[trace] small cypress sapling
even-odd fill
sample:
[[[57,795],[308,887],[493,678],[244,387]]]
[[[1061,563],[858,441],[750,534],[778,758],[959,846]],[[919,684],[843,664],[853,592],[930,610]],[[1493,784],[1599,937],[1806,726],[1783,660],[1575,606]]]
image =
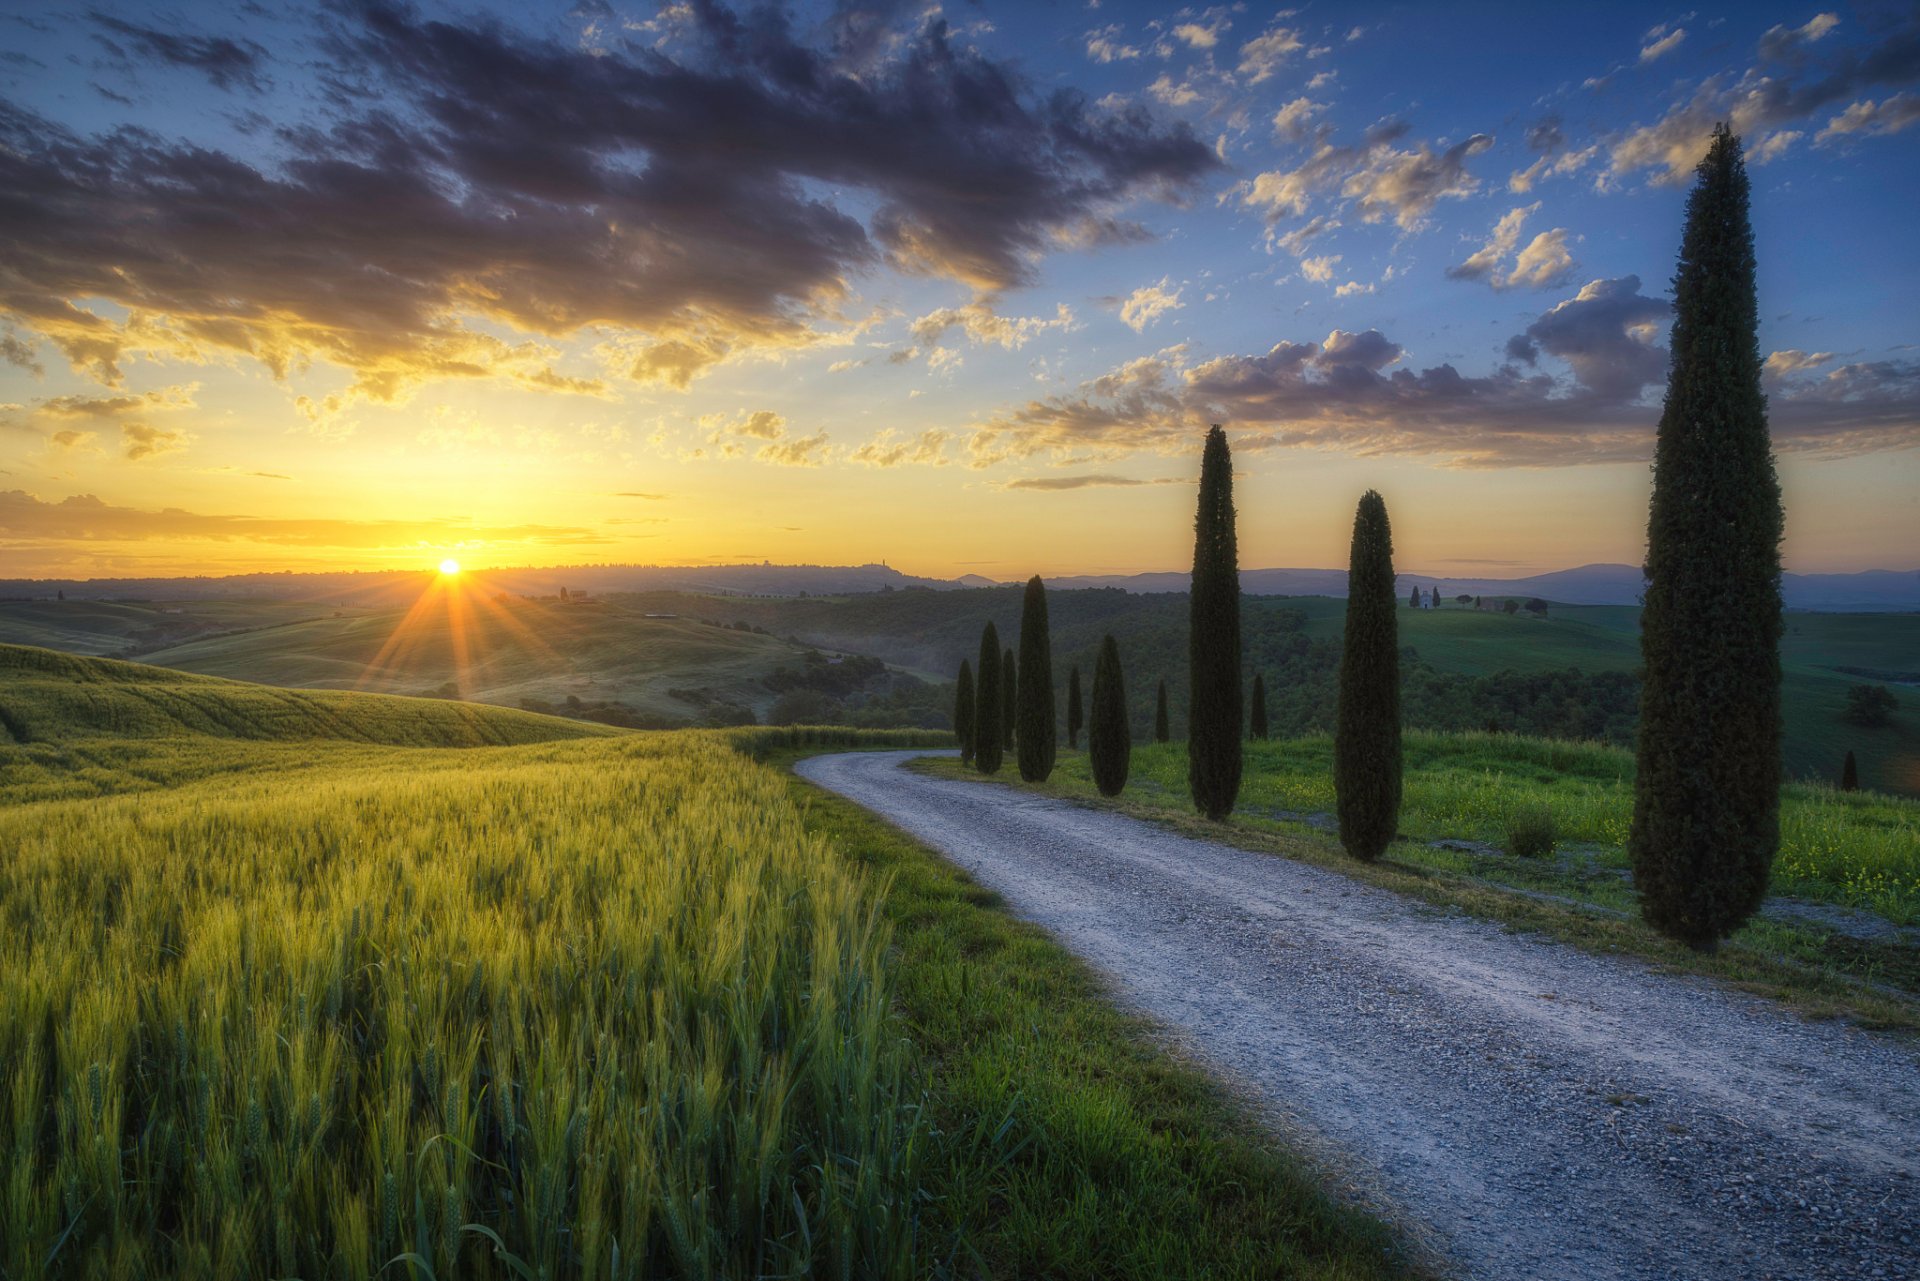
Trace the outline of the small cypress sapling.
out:
[[[1021,626],[1018,689],[1018,764],[1023,781],[1043,782],[1051,775],[1056,759],[1055,693],[1051,671],[1050,634],[1046,596],[1042,579],[1036,575],[1026,585]]]
[[[1265,689],[1263,674],[1257,673],[1253,677],[1250,716],[1250,729],[1251,737],[1256,740],[1265,740],[1268,736],[1268,726]]]
[[[1015,745],[1017,730],[1017,697],[1018,689],[1017,660],[1014,650],[1010,647],[1004,650],[1002,660],[1002,714],[1003,750],[1011,751]]]
[[[1081,683],[1077,665],[1070,670],[1067,700],[1067,727],[1070,748],[1078,750],[1078,735],[1084,724]]]
[[[976,683],[976,709],[974,721],[975,764],[981,773],[996,773],[1002,763],[1003,735],[1000,721],[1003,705],[1001,691],[1002,674],[1001,651],[995,626],[989,620],[984,626],[980,642]]]
[[[1390,525],[1383,498],[1371,489],[1359,500],[1353,530],[1343,646],[1339,675],[1334,754],[1334,777],[1340,840],[1350,854],[1368,862],[1378,857],[1394,838],[1402,796],[1402,759],[1399,654]]]
[[[1243,772],[1243,733],[1242,644],[1236,518],[1232,490],[1232,462],[1224,429],[1215,424],[1207,435],[1203,453],[1195,526],[1195,543],[1190,599],[1189,651],[1190,671],[1186,712],[1190,795],[1197,810],[1213,821],[1223,820],[1233,811]]]
[[[963,658],[956,681],[954,714],[953,718],[955,734],[959,742],[963,764],[973,761],[975,747],[975,730],[976,698],[971,663]]]
[[[1157,692],[1154,731],[1155,743],[1167,743],[1170,739],[1170,720],[1167,690],[1164,679],[1159,682]]]
[[[1124,789],[1130,769],[1131,733],[1125,695],[1124,680],[1116,643],[1110,634],[1104,637],[1094,669],[1088,730],[1089,765],[1096,785],[1103,795],[1116,796]]]
[[[1858,775],[1856,759],[1853,750],[1848,750],[1845,755],[1840,782],[1840,790],[1844,792],[1852,792],[1858,790]]]
[[[1749,214],[1749,185],[1738,140],[1724,124],[1716,131],[1690,198],[1676,273],[1668,387],[1656,438],[1641,628],[1643,666],[1633,820],[1627,847],[1644,918],[1658,930],[1699,950],[1711,950],[1752,915],[1763,902],[1778,845],[1781,764],[1782,500],[1771,447],[1759,345],[1755,250]]]

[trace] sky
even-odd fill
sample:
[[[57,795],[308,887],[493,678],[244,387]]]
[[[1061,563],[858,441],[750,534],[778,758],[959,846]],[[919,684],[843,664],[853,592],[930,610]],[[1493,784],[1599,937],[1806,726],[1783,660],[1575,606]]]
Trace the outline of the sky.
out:
[[[1642,557],[1651,450],[1667,368],[1668,291],[1692,172],[1717,120],[1741,135],[1750,168],[1772,430],[1787,504],[1786,567],[1803,573],[1920,568],[1920,236],[1920,6],[1373,5],[920,4],[865,0],[784,8],[602,1],[411,7],[381,2],[38,5],[0,0],[0,576],[81,578],[295,569],[625,563],[888,563],[909,573],[995,577],[1179,569],[1189,561],[1194,479],[1205,425],[1225,423],[1234,449],[1243,566],[1341,566],[1360,493],[1386,496],[1402,571],[1496,577]]]

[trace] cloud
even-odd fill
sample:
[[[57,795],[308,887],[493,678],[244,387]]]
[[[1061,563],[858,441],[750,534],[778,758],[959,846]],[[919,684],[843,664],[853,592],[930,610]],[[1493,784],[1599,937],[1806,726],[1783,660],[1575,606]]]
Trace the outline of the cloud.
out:
[[[1176,85],[1169,74],[1163,73],[1148,86],[1147,92],[1164,104],[1171,107],[1182,107],[1191,105],[1201,100],[1202,94],[1187,79]]]
[[[1840,22],[1839,15],[1832,13],[1819,13],[1800,28],[1788,28],[1783,25],[1772,26],[1762,37],[1758,47],[1761,58],[1775,61],[1795,60],[1802,56],[1808,46],[1825,38]]]
[[[13,104],[0,104],[0,185],[13,197],[0,221],[10,248],[0,313],[110,384],[129,357],[258,359],[279,377],[315,361],[349,371],[351,390],[307,406],[320,415],[357,398],[394,402],[426,379],[504,377],[537,386],[562,378],[549,367],[550,342],[592,332],[618,335],[602,354],[621,376],[682,388],[720,361],[819,342],[856,276],[884,266],[993,291],[1030,282],[1047,251],[1132,232],[1115,214],[1138,199],[1183,200],[1221,161],[1183,125],[1158,122],[1140,105],[1100,110],[1071,90],[1033,87],[1008,66],[957,43],[937,16],[890,34],[856,76],[844,72],[845,46],[803,44],[774,8],[741,14],[709,2],[675,9],[673,40],[656,48],[610,40],[598,51],[545,42],[478,19],[431,21],[380,0],[356,0],[324,22],[317,50],[337,107],[324,123],[285,125],[245,156],[139,129],[85,137]]]
[[[1320,215],[1284,234],[1277,237],[1276,241],[1283,249],[1297,257],[1303,256],[1312,240],[1339,228],[1342,224],[1338,219],[1325,215]]]
[[[90,20],[110,35],[96,35],[96,39],[111,52],[124,57],[127,51],[117,41],[124,41],[135,53],[153,63],[202,71],[213,85],[225,91],[239,86],[257,93],[268,87],[260,71],[267,58],[266,50],[251,40],[181,35],[139,26],[96,12]]]
[[[366,549],[442,546],[455,542],[562,544],[595,544],[610,541],[588,528],[536,525],[489,526],[458,519],[379,520],[368,521],[202,514],[175,508],[152,510],[111,505],[91,494],[76,495],[57,502],[46,502],[22,490],[0,492],[0,533],[19,538],[39,538],[72,541],[127,541],[172,540],[264,543],[274,545]]]
[[[1123,28],[1118,24],[1113,24],[1086,34],[1086,53],[1091,60],[1104,64],[1141,58],[1141,51],[1138,47],[1126,44],[1121,39]]]
[[[1007,490],[1045,491],[1062,491],[1100,487],[1129,487],[1186,483],[1174,478],[1161,478],[1145,479],[1109,474],[1083,474],[1078,475],[1047,477],[1025,477],[1008,481],[1000,487]]]
[[[1376,292],[1376,286],[1372,283],[1365,283],[1355,280],[1350,280],[1336,287],[1335,292],[1335,298],[1343,298],[1360,295],[1370,295]]]
[[[1792,145],[1804,136],[1803,131],[1783,130],[1766,135],[1757,141],[1748,153],[1754,165],[1765,165],[1783,156]]]
[[[1273,117],[1272,124],[1275,132],[1284,138],[1294,141],[1305,139],[1308,124],[1313,116],[1325,110],[1326,104],[1314,102],[1303,96],[1294,99],[1282,106]]]
[[[90,448],[97,437],[96,432],[71,429],[64,429],[53,433],[47,438],[54,444],[64,449],[77,449]]]
[[[1880,101],[1863,100],[1853,103],[1843,112],[1831,118],[1826,125],[1816,136],[1816,143],[1826,144],[1836,139],[1857,135],[1870,136],[1895,134],[1920,121],[1920,94],[1898,93]]]
[[[1772,352],[1766,357],[1763,367],[1763,374],[1770,379],[1782,379],[1798,373],[1814,369],[1831,362],[1835,358],[1833,353],[1821,352],[1809,353],[1796,348]]]
[[[1665,27],[1656,27],[1648,35],[1647,41],[1639,51],[1638,62],[1643,65],[1655,61],[1676,49],[1686,38],[1687,32],[1681,27],[1661,35]]]
[[[1133,291],[1120,306],[1119,316],[1122,321],[1137,332],[1144,332],[1145,328],[1167,312],[1184,308],[1179,287],[1169,290],[1169,278],[1163,277],[1157,284],[1142,286]]]
[[[811,435],[780,440],[761,447],[755,455],[758,460],[776,465],[806,467],[820,466],[828,454],[828,434],[823,429]]]
[[[1209,50],[1217,46],[1221,32],[1231,27],[1231,23],[1220,10],[1209,11],[1207,22],[1185,22],[1172,27],[1171,35],[1196,50]]]
[[[875,437],[845,455],[850,461],[877,468],[889,468],[910,463],[945,467],[951,460],[945,455],[945,446],[955,438],[951,432],[937,428],[929,428],[908,439],[899,438],[893,428],[880,430]]]
[[[132,413],[193,409],[197,406],[194,397],[198,384],[158,388],[147,392],[102,396],[73,394],[43,399],[35,405],[34,412],[42,416],[57,419],[111,419]]]
[[[32,346],[11,333],[0,332],[0,361],[39,376],[44,373],[44,368],[35,357]]]
[[[128,422],[121,425],[123,456],[132,462],[182,450],[191,438],[186,432],[162,430],[139,422]]]
[[[1320,142],[1306,161],[1293,169],[1262,172],[1240,189],[1242,205],[1261,211],[1271,225],[1287,215],[1305,216],[1315,199],[1332,191],[1358,206],[1362,220],[1371,223],[1390,219],[1403,231],[1418,230],[1439,200],[1463,198],[1478,188],[1478,180],[1466,171],[1466,162],[1493,146],[1492,137],[1479,133],[1438,152],[1426,141],[1404,149],[1396,144],[1408,133],[1406,123],[1394,121],[1373,127],[1357,145],[1335,145],[1323,127]]]
[[[1600,399],[1626,401],[1635,398],[1648,385],[1664,381],[1668,363],[1667,352],[1653,343],[1671,316],[1670,300],[1640,295],[1640,278],[1632,275],[1620,278],[1595,280],[1584,286],[1574,298],[1560,302],[1526,328],[1525,336],[1543,350],[1568,362],[1580,383]]]
[[[1760,41],[1761,58],[1783,65],[1777,73],[1756,65],[1736,78],[1712,77],[1655,123],[1627,130],[1610,143],[1607,181],[1614,182],[1641,169],[1655,169],[1655,182],[1671,185],[1686,184],[1706,151],[1715,125],[1727,121],[1735,134],[1750,140],[1788,128],[1850,98],[1869,116],[1885,106],[1862,97],[1873,86],[1903,87],[1920,82],[1920,14],[1911,14],[1867,46],[1823,51],[1812,47],[1832,30],[1838,19],[1824,13],[1795,31],[1773,28]],[[1845,115],[1829,121],[1829,129]]]
[[[1557,228],[1537,234],[1524,248],[1518,248],[1523,222],[1540,207],[1537,203],[1512,209],[1499,220],[1486,243],[1463,262],[1446,270],[1449,279],[1484,281],[1497,290],[1511,288],[1547,288],[1562,284],[1575,267],[1566,243],[1567,229]],[[1502,266],[1510,255],[1514,257],[1511,266]]]
[[[1075,319],[1070,307],[1063,303],[1058,305],[1054,317],[1002,317],[986,301],[977,301],[962,307],[938,309],[913,321],[908,330],[917,343],[928,346],[936,345],[950,330],[959,329],[974,343],[999,346],[1008,350],[1018,349],[1039,334],[1050,330],[1069,331],[1074,327]]]
[[[670,496],[665,493],[637,491],[618,491],[610,495],[615,497],[630,498],[654,501],[664,500]]]
[[[1331,282],[1335,266],[1342,260],[1343,255],[1333,254],[1306,258],[1300,263],[1301,273],[1306,280],[1322,284]]]
[[[1304,46],[1298,30],[1277,26],[1265,33],[1243,44],[1239,52],[1238,72],[1251,84],[1257,85],[1274,76],[1289,56]]]

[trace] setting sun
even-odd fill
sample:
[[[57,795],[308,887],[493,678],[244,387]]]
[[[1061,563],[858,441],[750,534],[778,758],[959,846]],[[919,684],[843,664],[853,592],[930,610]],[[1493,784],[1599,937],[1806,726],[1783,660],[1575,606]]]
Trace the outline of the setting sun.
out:
[[[456,575],[460,572],[461,566],[457,560],[448,557],[439,563],[439,572],[443,575]]]

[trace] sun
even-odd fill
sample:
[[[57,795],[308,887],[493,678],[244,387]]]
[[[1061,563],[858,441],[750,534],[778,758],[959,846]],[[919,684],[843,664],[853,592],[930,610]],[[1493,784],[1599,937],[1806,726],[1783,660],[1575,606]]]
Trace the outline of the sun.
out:
[[[441,561],[439,565],[439,571],[442,575],[451,576],[459,574],[461,570],[460,563],[455,559],[449,558]]]

